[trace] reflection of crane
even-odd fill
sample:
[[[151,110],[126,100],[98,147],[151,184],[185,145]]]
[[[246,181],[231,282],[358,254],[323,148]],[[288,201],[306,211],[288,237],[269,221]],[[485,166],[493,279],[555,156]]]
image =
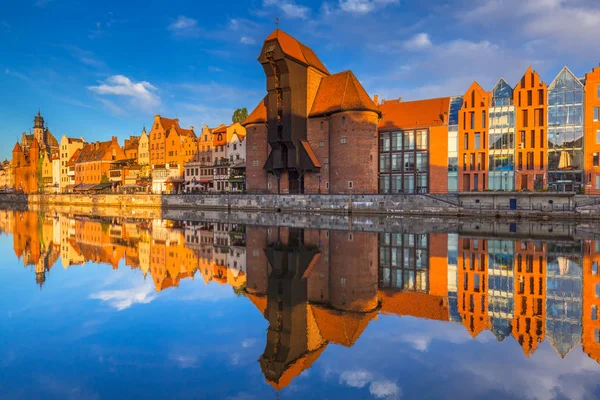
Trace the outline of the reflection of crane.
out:
[[[558,169],[572,169],[572,158],[571,154],[567,151],[566,150],[562,150],[560,154],[559,164],[558,165]]]

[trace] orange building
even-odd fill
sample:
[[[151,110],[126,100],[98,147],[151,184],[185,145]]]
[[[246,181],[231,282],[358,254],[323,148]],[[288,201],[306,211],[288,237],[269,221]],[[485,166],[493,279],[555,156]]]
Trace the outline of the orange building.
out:
[[[600,194],[600,67],[596,67],[590,72],[586,74],[585,83],[584,110],[584,152],[584,166],[586,173],[586,188],[585,192],[591,194]]]
[[[487,162],[488,154],[487,147],[488,111],[491,104],[491,93],[487,92],[475,81],[468,89],[463,98],[463,105],[459,112],[459,158],[458,162],[459,168],[459,191],[484,191],[487,187]]]
[[[138,155],[140,140],[140,136],[130,136],[130,138],[124,140],[123,150],[125,154],[126,159],[130,160],[134,160],[136,163],[138,159]]]
[[[583,295],[582,332],[582,339],[583,351],[591,358],[600,363],[600,319],[598,314],[600,307],[600,274],[599,270],[600,256],[600,241],[586,240],[584,244],[583,271]]]
[[[72,158],[75,165],[75,184],[95,185],[104,182],[108,182],[111,168],[116,163],[126,159],[125,153],[118,143],[117,138],[113,136],[111,141],[90,143],[86,145],[83,149],[76,151]]]
[[[196,136],[192,126],[188,129],[181,128],[178,119],[168,119],[156,114],[152,128],[148,134],[149,138],[150,152],[150,165],[162,165],[170,163],[183,167],[184,162],[191,160],[197,152],[197,147]]]
[[[470,334],[475,338],[482,331],[491,328],[488,311],[488,285],[487,262],[488,255],[487,248],[487,239],[458,238],[458,285],[457,289],[458,293],[458,311],[465,326]]]
[[[547,86],[541,79],[536,71],[529,67],[514,90],[514,102],[516,109],[516,156],[515,160],[516,178],[516,189],[533,191],[544,189],[544,174],[547,167],[547,107]]]
[[[379,193],[448,193],[448,130],[450,98],[442,98],[405,102],[400,99],[386,101],[379,105],[382,115],[378,125],[379,135]]]
[[[270,152],[270,148],[267,138],[267,111],[266,106],[267,100],[266,97],[256,107],[242,124],[246,129],[247,136],[252,144],[246,148],[246,179],[248,192],[267,192],[267,172],[263,167],[262,160],[266,160]]]
[[[541,242],[525,241],[516,241],[514,277],[514,317],[512,323],[512,335],[522,347],[525,354],[529,356],[535,352],[539,343],[543,342],[545,338],[546,306],[546,244]]]

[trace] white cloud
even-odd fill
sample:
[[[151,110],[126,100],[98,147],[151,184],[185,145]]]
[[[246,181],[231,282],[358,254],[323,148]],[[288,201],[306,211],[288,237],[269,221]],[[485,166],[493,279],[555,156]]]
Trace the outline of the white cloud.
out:
[[[244,348],[248,348],[253,347],[256,343],[256,339],[245,339],[244,341],[243,339],[242,346]]]
[[[385,6],[392,4],[397,4],[400,2],[397,0],[339,0],[339,6],[342,11],[358,14],[364,14],[369,13],[377,9],[378,7]]]
[[[301,5],[296,4],[293,0],[263,0],[263,6],[268,7],[272,6],[278,8],[283,12],[286,17],[291,18],[306,19],[310,11],[308,7]]]
[[[169,25],[167,29],[173,33],[173,35],[180,37],[198,37],[200,34],[200,29],[197,20],[184,16],[179,16],[174,22]]]
[[[401,391],[395,382],[384,380],[374,381],[370,384],[369,390],[372,395],[378,398],[399,398],[401,395]]]
[[[357,388],[361,388],[368,384],[373,378],[372,374],[368,371],[364,370],[357,370],[353,371],[345,371],[340,374],[339,380],[340,384],[344,384],[351,387]]]
[[[107,303],[111,307],[115,308],[116,310],[121,311],[129,308],[135,304],[147,304],[157,298],[153,288],[151,280],[140,285],[127,289],[101,291],[90,295],[91,299],[101,300]]]
[[[89,90],[100,95],[108,95],[126,97],[132,99],[132,104],[144,109],[151,109],[157,107],[160,102],[160,97],[156,94],[157,88],[146,81],[135,82],[123,75],[114,75],[106,79],[106,81],[96,86],[92,86],[88,87]]]
[[[418,33],[409,39],[404,42],[404,48],[411,50],[418,50],[427,49],[432,47],[432,43],[427,33]]]
[[[170,360],[176,363],[179,368],[184,369],[192,368],[196,367],[196,366],[198,362],[198,357],[189,355],[177,354],[170,354],[169,357]]]
[[[248,45],[252,45],[256,44],[256,41],[252,38],[246,36],[242,36],[240,40],[240,43]]]

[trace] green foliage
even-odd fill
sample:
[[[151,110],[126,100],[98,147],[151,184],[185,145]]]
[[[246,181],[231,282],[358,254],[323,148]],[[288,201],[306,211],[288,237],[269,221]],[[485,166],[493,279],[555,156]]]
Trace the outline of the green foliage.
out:
[[[44,185],[43,172],[44,152],[42,152],[39,157],[37,166],[38,188],[39,193],[44,193],[45,183]]]
[[[247,119],[248,117],[248,112],[246,108],[245,107],[243,108],[239,108],[235,110],[232,116],[232,122],[235,123],[241,123]]]
[[[108,183],[109,181],[108,177],[107,177],[106,173],[102,175],[101,182],[99,183]]]

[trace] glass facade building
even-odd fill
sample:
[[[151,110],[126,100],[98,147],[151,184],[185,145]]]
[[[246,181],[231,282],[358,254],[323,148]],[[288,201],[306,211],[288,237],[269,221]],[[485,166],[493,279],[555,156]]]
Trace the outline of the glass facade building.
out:
[[[427,293],[429,289],[429,284],[428,280],[429,272],[429,236],[426,234],[381,233],[379,239],[380,281],[379,283],[381,288],[392,288]]]
[[[502,341],[507,337],[511,335],[511,323],[513,318],[514,302],[514,277],[513,268],[515,259],[514,254],[514,241],[504,240],[489,240],[488,245],[488,298],[489,296],[488,310],[493,332],[498,341]]]
[[[392,132],[381,132],[379,140],[379,166],[380,180],[379,185],[380,193],[428,193],[429,187],[429,144],[428,139],[429,133],[428,129],[417,129]]]
[[[456,97],[452,97],[450,101],[448,125],[448,192],[458,192],[458,121],[458,114],[463,103],[463,99],[460,95]]]
[[[564,67],[548,88],[548,166],[547,185],[550,190],[557,191],[578,191],[582,189],[583,183],[584,153],[583,107],[584,93],[584,86],[573,74],[568,68]]]
[[[492,91],[492,103],[489,112],[489,148],[488,153],[489,161],[488,188],[491,190],[497,190],[510,191],[515,189],[515,107],[513,103],[513,90],[504,79],[500,79]]]

